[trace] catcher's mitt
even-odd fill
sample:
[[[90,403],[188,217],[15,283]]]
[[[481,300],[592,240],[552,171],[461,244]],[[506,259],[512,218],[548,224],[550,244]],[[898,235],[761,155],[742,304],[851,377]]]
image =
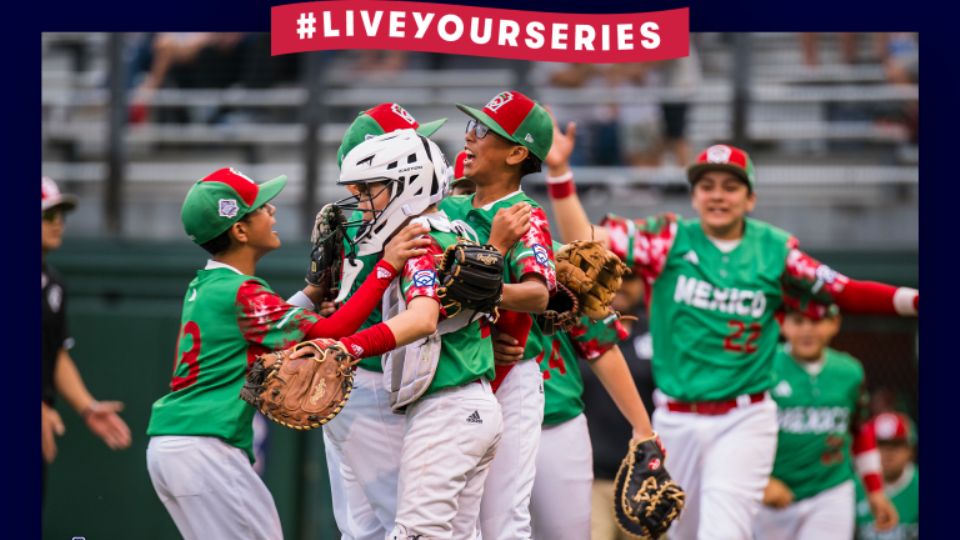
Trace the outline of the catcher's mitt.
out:
[[[504,262],[503,255],[495,248],[489,245],[482,245],[460,239],[457,243],[447,247],[438,266],[438,279],[439,285],[437,293],[447,317],[451,318],[455,316],[464,308],[497,316],[497,308],[502,298]]]
[[[259,356],[249,369],[246,382],[240,393],[240,397],[251,404],[268,418],[284,426],[299,430],[309,430],[320,426],[337,416],[349,397],[353,386],[353,367],[359,359],[351,355],[337,341],[326,339],[303,342],[290,349],[274,352]],[[291,352],[305,347],[311,348],[311,354],[295,359],[290,358]]]
[[[593,320],[601,320],[614,313],[610,306],[616,293],[622,284],[622,276],[630,270],[615,254],[605,248],[599,242],[589,241],[575,241],[563,246],[556,254],[556,265],[557,281],[567,287],[578,297],[580,312],[586,315]]]
[[[558,281],[556,289],[549,299],[546,310],[542,313],[535,315],[537,322],[544,335],[550,336],[560,331],[567,331],[578,323],[580,316],[580,306],[579,301],[575,294],[563,284]]]
[[[631,440],[627,455],[621,463],[615,479],[615,515],[618,526],[630,536],[642,539],[657,539],[667,530],[683,509],[685,501],[685,493],[670,477],[663,465],[665,453],[658,436],[654,436],[641,441]]]
[[[332,300],[337,297],[340,283],[344,249],[344,225],[346,221],[339,208],[333,204],[327,204],[317,213],[313,230],[311,234],[312,247],[310,256],[311,262],[305,279],[310,284],[325,289],[325,299]]]

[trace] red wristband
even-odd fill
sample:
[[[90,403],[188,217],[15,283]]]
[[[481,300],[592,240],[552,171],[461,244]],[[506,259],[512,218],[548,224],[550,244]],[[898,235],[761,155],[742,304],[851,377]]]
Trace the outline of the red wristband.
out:
[[[396,348],[396,343],[395,336],[387,325],[383,323],[378,323],[354,335],[342,338],[340,341],[350,353],[358,357],[363,357],[378,356],[383,354]]]
[[[551,199],[563,199],[575,193],[575,186],[573,182],[573,176],[572,172],[568,172],[558,177],[547,177],[547,182],[548,192]]]

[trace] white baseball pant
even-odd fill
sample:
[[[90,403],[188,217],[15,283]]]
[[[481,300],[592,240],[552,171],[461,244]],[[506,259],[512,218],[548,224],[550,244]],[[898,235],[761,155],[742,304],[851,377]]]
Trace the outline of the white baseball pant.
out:
[[[500,444],[486,480],[485,491],[490,495],[481,501],[480,521],[484,540],[527,540],[531,538],[530,499],[533,487],[544,411],[543,379],[537,361],[525,360],[517,364],[507,375],[495,394],[503,412],[504,429]]]
[[[233,540],[239,538],[259,540],[282,540],[283,536],[279,517],[272,495],[254,470],[245,452],[214,437],[194,436],[155,436],[150,439],[147,450],[147,467],[154,489],[171,516],[182,536],[187,540]]]
[[[543,427],[536,463],[536,472],[531,499],[531,511],[533,538],[537,540],[586,540],[590,538],[591,516],[591,499],[593,476],[592,450],[586,417],[582,414],[558,425]]]
[[[382,380],[382,373],[358,368],[354,378],[354,386],[349,399],[340,413],[323,427],[324,442],[333,498],[335,520],[344,540],[382,540],[393,529],[397,502],[397,490],[405,417],[392,412]]]
[[[811,497],[798,501],[783,509],[776,509],[765,506],[761,508],[756,520],[755,535],[756,540],[848,540],[853,538],[855,526],[855,490],[853,481],[849,480]]]
[[[671,476],[686,491],[686,505],[679,518],[670,529],[669,537],[674,540],[752,540],[754,521],[761,505],[762,495],[772,470],[776,449],[778,428],[775,402],[768,397],[759,403],[744,404],[721,416],[669,411],[662,394],[656,392],[657,407],[653,415],[653,424],[667,451],[666,466]]]
[[[389,538],[398,540],[419,539],[467,539],[476,537],[480,502],[484,489],[484,483],[503,431],[503,421],[499,405],[487,380],[446,389],[426,396],[411,405],[406,412],[406,428],[403,440],[396,525]]]

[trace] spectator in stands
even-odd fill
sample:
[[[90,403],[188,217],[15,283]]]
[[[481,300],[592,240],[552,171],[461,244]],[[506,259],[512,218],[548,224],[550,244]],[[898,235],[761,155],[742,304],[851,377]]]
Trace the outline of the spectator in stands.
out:
[[[660,103],[648,92],[636,93],[636,88],[650,89],[659,87],[663,75],[657,71],[654,63],[636,63],[632,64],[611,64],[605,68],[605,84],[618,99],[607,106],[619,129],[619,145],[622,159],[628,166],[649,167],[659,166],[663,149],[661,108]]]
[[[136,49],[131,64],[132,68],[146,70],[133,93],[130,116],[131,122],[136,123],[145,121],[148,115],[148,107],[156,91],[162,87],[185,88],[226,88],[236,85],[251,88],[263,88],[274,84],[277,78],[289,78],[289,71],[283,59],[271,58],[269,51],[269,38],[267,34],[221,33],[158,33],[147,37]],[[224,112],[224,108],[216,108],[212,120],[216,119]],[[181,113],[177,120],[184,120]]]
[[[804,64],[812,69],[820,66],[819,48],[820,44],[820,34],[813,32],[806,32],[799,34],[803,51]],[[859,60],[857,34],[852,32],[840,32],[839,36],[841,59],[845,64],[850,65],[856,64]],[[884,50],[885,35],[881,33],[873,33],[874,43],[874,61],[880,62],[886,56]]]
[[[691,155],[690,144],[686,136],[687,114],[689,102],[701,84],[702,70],[698,56],[693,44],[691,43],[688,56],[659,63],[657,67],[663,74],[663,87],[671,99],[661,102],[661,109],[663,120],[663,140],[665,149],[671,152],[677,165],[686,168],[690,163]]]
[[[89,392],[69,352],[73,342],[67,327],[66,297],[61,277],[47,262],[46,255],[61,247],[65,214],[76,206],[76,198],[70,195],[62,194],[53,180],[44,177],[41,184],[42,238],[42,262],[41,271],[42,305],[41,349],[42,377],[41,431],[42,439],[42,495],[45,490],[46,468],[55,459],[57,452],[55,437],[63,435],[65,430],[61,417],[53,406],[55,395],[59,394],[82,418],[92,433],[100,438],[112,449],[124,449],[131,445],[130,429],[117,413],[123,409],[123,404],[115,401],[98,402]]]
[[[887,46],[884,64],[886,74],[888,81],[894,84],[917,84],[919,74],[919,52],[918,37],[916,33],[900,32],[890,34],[885,41]],[[919,114],[917,101],[908,101],[902,110],[902,121],[909,132],[911,142],[916,143],[918,139],[918,120]]]
[[[619,412],[615,404],[587,363],[581,360],[581,370],[584,386],[583,398],[593,451],[594,473],[591,520],[591,540],[626,540],[627,536],[617,526],[613,517],[614,491],[614,479],[632,433],[632,427]],[[652,342],[648,329],[646,306],[643,300],[644,288],[642,280],[634,276],[625,279],[613,303],[613,308],[624,314],[631,315],[637,319],[625,318],[620,321],[630,335],[620,343],[620,348],[627,362],[646,409],[652,414],[654,407],[652,396],[654,385],[651,366]]]

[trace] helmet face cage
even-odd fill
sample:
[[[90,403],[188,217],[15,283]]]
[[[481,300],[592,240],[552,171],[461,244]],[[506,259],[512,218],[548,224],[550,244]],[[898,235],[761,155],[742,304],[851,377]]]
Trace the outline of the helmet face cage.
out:
[[[345,210],[359,210],[360,202],[367,201],[370,209],[363,211],[372,213],[372,219],[363,221],[348,221],[347,228],[356,227],[356,233],[350,242],[354,252],[351,256],[378,253],[389,238],[412,217],[417,216],[441,199],[446,189],[451,171],[439,147],[428,139],[409,130],[380,136],[362,143],[349,153],[345,159],[340,182],[343,186],[386,182],[385,186],[375,192],[360,193],[337,202],[337,206]],[[388,204],[381,210],[373,210],[373,200],[386,188],[390,188]],[[365,171],[371,175],[364,179]]]

